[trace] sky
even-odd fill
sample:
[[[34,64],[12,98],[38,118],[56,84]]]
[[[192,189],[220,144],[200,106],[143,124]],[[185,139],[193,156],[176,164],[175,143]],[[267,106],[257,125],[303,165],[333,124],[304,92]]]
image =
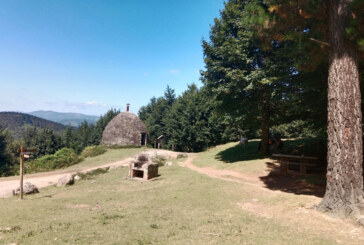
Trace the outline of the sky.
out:
[[[10,111],[29,112],[37,110],[51,110],[61,112],[75,112],[93,115],[101,115],[111,108],[125,109],[126,103],[130,103],[132,112],[137,113],[140,107],[147,104],[152,96],[162,96],[168,84],[179,95],[186,89],[188,84],[195,83],[201,87],[199,70],[204,69],[203,54],[201,44],[203,38],[208,40],[210,27],[215,17],[219,17],[219,12],[223,7],[223,0],[39,0],[35,1],[23,0],[0,0],[0,111]]]

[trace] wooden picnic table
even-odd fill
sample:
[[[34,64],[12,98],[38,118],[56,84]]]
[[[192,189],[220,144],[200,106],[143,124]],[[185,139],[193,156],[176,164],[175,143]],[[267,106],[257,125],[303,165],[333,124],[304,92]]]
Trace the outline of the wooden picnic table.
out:
[[[298,165],[300,169],[300,173],[303,174],[307,174],[307,167],[312,166],[316,166],[316,163],[318,159],[317,157],[306,156],[302,155],[301,156],[297,155],[274,154],[273,154],[272,157],[273,157],[277,158],[277,162],[281,165],[280,166],[281,173],[287,174],[289,169],[290,164],[291,165]]]

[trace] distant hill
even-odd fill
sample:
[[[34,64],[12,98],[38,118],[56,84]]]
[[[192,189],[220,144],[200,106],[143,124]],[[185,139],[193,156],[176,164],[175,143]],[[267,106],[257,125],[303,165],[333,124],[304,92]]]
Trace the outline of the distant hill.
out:
[[[87,121],[88,123],[95,124],[99,118],[98,116],[84,115],[85,114],[75,113],[63,113],[51,111],[45,111],[41,110],[37,111],[31,112],[28,114],[38,117],[55,122],[68,126],[67,125],[78,127],[83,121]]]
[[[41,128],[48,128],[53,130],[56,132],[62,132],[67,127],[63,125],[58,123],[47,120],[31,115],[22,113],[14,112],[0,112],[0,126],[4,129],[8,129],[13,131],[15,137],[19,138],[22,134],[25,125],[35,126]]]

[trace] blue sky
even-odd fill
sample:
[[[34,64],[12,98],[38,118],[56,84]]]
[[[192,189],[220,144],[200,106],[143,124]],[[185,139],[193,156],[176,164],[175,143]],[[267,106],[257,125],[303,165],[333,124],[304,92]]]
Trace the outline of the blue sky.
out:
[[[0,111],[16,111],[29,112],[35,110],[53,110],[63,112],[78,112],[86,114],[99,115],[105,113],[110,107],[124,109],[127,102],[131,103],[131,111],[136,113],[141,106],[147,104],[151,96],[161,96],[168,84],[179,94],[187,88],[187,84],[194,82],[200,85],[199,70],[204,68],[201,40],[208,37],[210,28],[214,18],[219,16],[219,10],[223,8],[223,0],[84,0],[40,0],[34,1],[0,0]]]

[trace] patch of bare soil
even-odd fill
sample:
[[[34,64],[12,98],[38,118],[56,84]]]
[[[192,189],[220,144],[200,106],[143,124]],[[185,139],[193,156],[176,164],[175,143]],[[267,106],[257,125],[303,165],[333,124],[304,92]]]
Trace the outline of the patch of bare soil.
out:
[[[271,219],[278,223],[287,226],[294,227],[302,232],[306,232],[330,239],[334,239],[337,243],[344,244],[364,244],[364,228],[355,223],[353,220],[344,220],[332,217],[324,213],[318,212],[313,208],[321,201],[320,197],[324,191],[322,188],[297,181],[296,177],[279,175],[272,165],[271,170],[267,176],[255,176],[243,174],[228,170],[220,170],[209,167],[198,167],[192,164],[193,156],[190,156],[182,165],[195,171],[213,178],[241,183],[244,191],[253,197],[251,201],[244,201],[237,203],[237,206],[243,210],[257,216],[267,219]],[[270,202],[260,200],[260,197],[276,199],[283,199],[279,202]],[[263,193],[259,190],[265,190]]]
[[[168,159],[174,159],[178,157],[178,156],[182,154],[187,156],[190,155],[189,153],[177,152],[167,150],[159,149],[148,149],[142,152],[148,154],[153,157],[156,156],[162,156]]]

